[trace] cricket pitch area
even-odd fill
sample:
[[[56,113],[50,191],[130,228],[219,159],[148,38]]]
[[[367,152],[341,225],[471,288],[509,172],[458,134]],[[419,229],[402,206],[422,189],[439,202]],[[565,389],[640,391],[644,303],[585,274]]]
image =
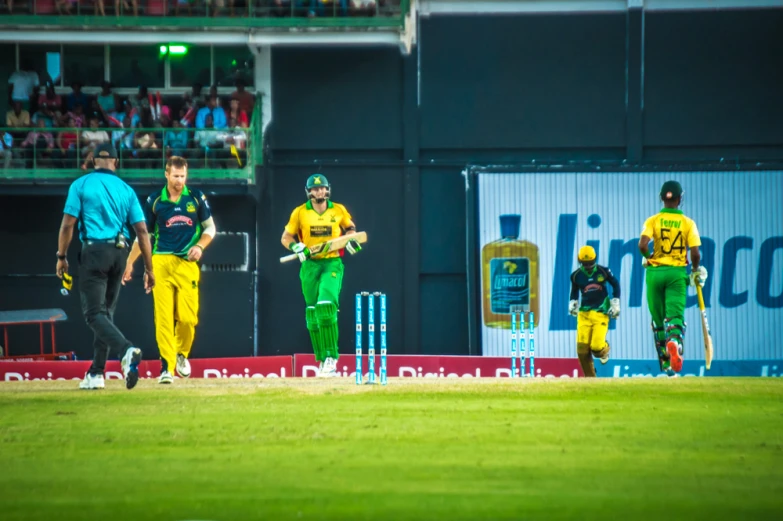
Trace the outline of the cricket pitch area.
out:
[[[356,386],[352,379],[177,380],[170,387],[145,379],[129,392],[121,381],[108,380],[105,391],[78,391],[78,381],[0,382],[0,520],[188,520],[387,519],[391,520],[590,519],[775,519],[783,513],[783,378],[664,378],[551,380],[463,379],[403,380],[390,377],[388,386]]]

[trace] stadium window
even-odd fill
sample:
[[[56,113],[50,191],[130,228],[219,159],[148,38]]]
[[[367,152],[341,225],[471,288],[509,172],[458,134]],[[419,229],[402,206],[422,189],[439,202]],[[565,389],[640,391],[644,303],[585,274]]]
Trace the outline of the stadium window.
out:
[[[158,45],[133,46],[111,45],[109,50],[110,56],[110,81],[118,88],[137,88],[142,85],[152,89],[161,89],[165,87],[165,58],[161,57]]]
[[[170,81],[171,87],[191,87],[193,84],[198,83],[205,87],[209,86],[211,82],[210,66],[211,62],[211,50],[209,46],[193,46],[187,48],[187,52],[183,54],[169,53],[170,73]]]
[[[214,84],[223,87],[233,87],[237,78],[244,79],[247,88],[254,86],[254,57],[248,46],[214,46],[214,59],[213,64],[214,72]]]
[[[63,49],[64,73],[64,81],[67,86],[72,82],[77,81],[83,85],[88,86],[99,86],[104,79],[105,54],[105,50],[104,46],[82,45],[65,45]]]
[[[19,64],[20,68],[28,67],[38,74],[40,85],[50,80],[56,85],[61,85],[62,77],[61,48],[61,44],[20,44],[19,49]]]

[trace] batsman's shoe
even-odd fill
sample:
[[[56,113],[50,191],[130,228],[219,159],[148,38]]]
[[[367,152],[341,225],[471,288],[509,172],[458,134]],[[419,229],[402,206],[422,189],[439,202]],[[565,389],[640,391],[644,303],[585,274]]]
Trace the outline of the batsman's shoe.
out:
[[[79,385],[79,389],[88,390],[105,389],[104,375],[91,375],[88,371],[84,378]]]
[[[322,360],[319,364],[318,370],[316,376],[320,377],[323,372],[324,364],[324,363]]]
[[[176,371],[179,376],[183,378],[189,378],[191,374],[191,368],[190,364],[188,360],[182,353],[177,354],[176,367]]]
[[[138,366],[142,359],[142,353],[141,349],[134,347],[129,347],[121,360],[121,366],[127,389],[131,389],[135,387],[139,378]]]
[[[167,371],[162,371],[159,377],[158,382],[160,384],[172,384],[174,380],[173,376]]]
[[[608,341],[606,343],[606,350],[604,356],[600,357],[599,359],[602,365],[607,363],[609,359],[610,345]]]
[[[673,339],[667,342],[667,353],[668,351],[671,367],[671,369],[678,373],[682,370],[683,360],[681,352],[682,348],[679,342]]]
[[[325,378],[331,378],[339,376],[336,371],[337,361],[335,358],[327,357],[323,364],[323,368],[319,375],[320,377]]]

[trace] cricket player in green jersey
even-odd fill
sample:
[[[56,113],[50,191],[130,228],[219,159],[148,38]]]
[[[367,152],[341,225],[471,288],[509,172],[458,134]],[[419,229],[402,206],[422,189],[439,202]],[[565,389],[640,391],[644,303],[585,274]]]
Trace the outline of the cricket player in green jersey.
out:
[[[696,224],[679,209],[684,192],[679,182],[671,180],[663,184],[659,196],[665,207],[645,221],[638,247],[643,257],[643,264],[646,268],[647,300],[651,316],[656,349],[661,370],[672,376],[681,371],[683,362],[683,340],[686,327],[684,316],[688,284],[704,286],[708,274],[706,269],[700,265],[700,237]],[[690,249],[691,269],[690,278],[687,272],[687,253]],[[653,241],[653,252],[649,248],[649,242]]]

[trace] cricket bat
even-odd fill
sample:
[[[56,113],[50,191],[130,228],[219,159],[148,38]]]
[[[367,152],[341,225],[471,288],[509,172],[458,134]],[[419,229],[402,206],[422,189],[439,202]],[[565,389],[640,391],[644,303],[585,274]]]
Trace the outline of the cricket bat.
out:
[[[696,287],[696,291],[698,299],[699,308],[701,312],[701,321],[703,334],[705,354],[705,360],[706,370],[710,369],[711,364],[713,357],[713,343],[708,323],[704,300],[701,286],[697,283]]]
[[[367,236],[366,232],[358,232],[354,234],[341,236],[315,245],[310,248],[311,257],[315,258],[328,252],[338,250],[344,248],[348,242],[353,239],[362,244],[367,242]],[[285,263],[297,259],[297,254],[291,254],[280,258],[280,263]]]

